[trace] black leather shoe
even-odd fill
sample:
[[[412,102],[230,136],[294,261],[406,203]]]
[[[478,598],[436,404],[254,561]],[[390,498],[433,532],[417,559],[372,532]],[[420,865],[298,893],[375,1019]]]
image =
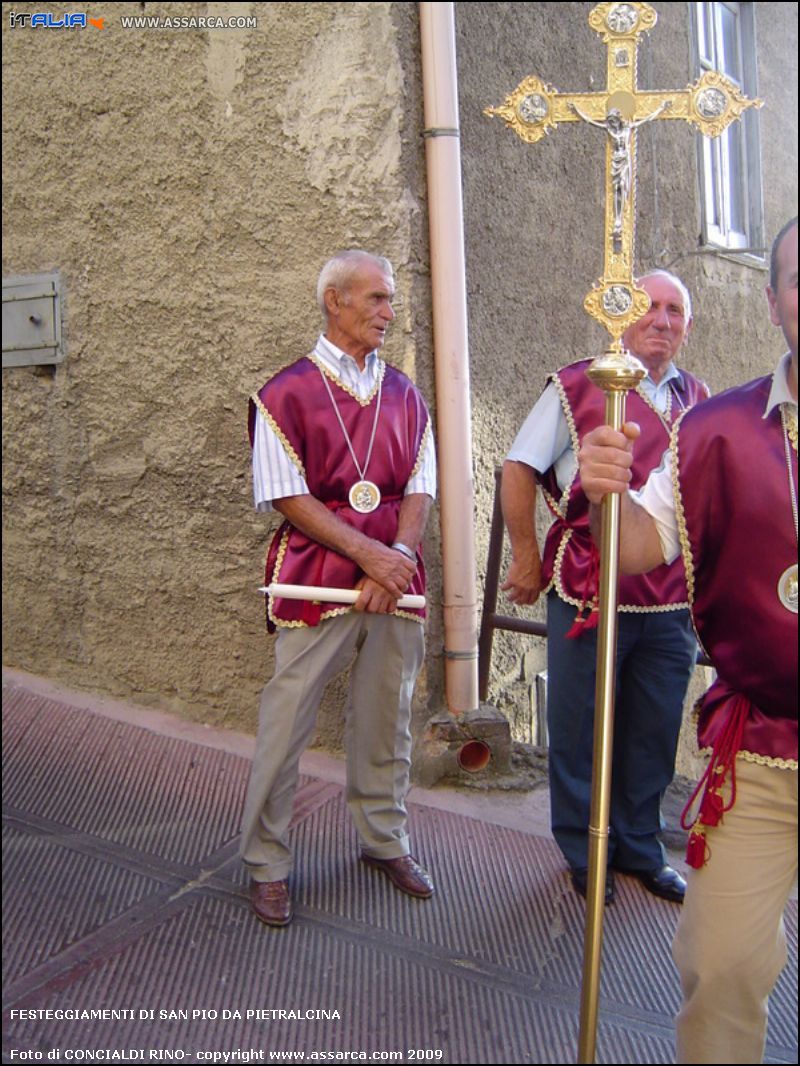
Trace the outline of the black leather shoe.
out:
[[[677,871],[669,866],[664,866],[653,870],[643,871],[630,871],[631,875],[636,877],[650,893],[656,896],[679,904],[683,903],[686,887],[686,881]]]
[[[576,892],[586,899],[588,882],[588,870],[584,868],[570,870],[573,886]],[[606,869],[604,903],[609,904],[613,902],[615,897],[614,877],[612,869]]]

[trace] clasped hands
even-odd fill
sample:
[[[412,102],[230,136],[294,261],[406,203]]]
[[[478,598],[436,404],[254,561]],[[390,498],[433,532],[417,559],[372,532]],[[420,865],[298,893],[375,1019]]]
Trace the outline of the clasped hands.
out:
[[[371,547],[368,557],[360,561],[365,574],[356,584],[356,588],[361,590],[361,594],[355,605],[355,610],[370,613],[392,613],[396,610],[397,600],[407,591],[416,571],[416,562],[412,561],[400,552],[376,541]]]

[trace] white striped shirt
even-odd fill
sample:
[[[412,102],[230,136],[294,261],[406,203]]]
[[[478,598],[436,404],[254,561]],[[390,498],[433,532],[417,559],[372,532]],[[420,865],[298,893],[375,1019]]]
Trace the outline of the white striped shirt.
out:
[[[257,412],[253,446],[253,482],[255,506],[258,511],[270,511],[274,500],[289,496],[310,495],[308,485],[289,456],[283,444],[264,417]],[[321,335],[312,354],[349,389],[361,399],[366,399],[375,386],[382,363],[375,350],[367,355],[364,370],[360,370],[355,360]],[[423,493],[435,498],[437,485],[435,451],[431,432],[427,433],[422,461],[419,469],[405,486],[404,494]]]

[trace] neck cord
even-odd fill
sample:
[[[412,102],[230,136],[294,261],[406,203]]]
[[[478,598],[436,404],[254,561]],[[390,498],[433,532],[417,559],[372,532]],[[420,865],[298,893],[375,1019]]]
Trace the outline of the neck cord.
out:
[[[365,480],[373,449],[381,404],[382,390],[382,378],[379,383],[375,413],[371,436],[363,469],[359,464],[354,451],[351,440],[325,374],[322,369],[318,366],[324,384],[355,466],[361,480]]]

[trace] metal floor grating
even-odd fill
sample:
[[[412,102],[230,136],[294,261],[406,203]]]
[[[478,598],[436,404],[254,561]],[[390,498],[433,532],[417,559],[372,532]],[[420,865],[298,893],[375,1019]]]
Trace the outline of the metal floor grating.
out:
[[[67,1051],[125,1053],[112,1061],[204,1061],[202,1053],[241,1053],[229,1061],[311,1060],[314,1053],[371,1052],[429,1052],[415,1061],[453,1063],[561,1063],[575,1060],[584,906],[571,889],[553,841],[427,806],[412,808],[412,838],[419,857],[434,872],[438,892],[431,901],[415,901],[394,891],[382,875],[362,865],[340,786],[302,777],[293,828],[296,863],[293,888],[298,917],[286,930],[269,930],[253,920],[246,898],[246,880],[236,856],[238,821],[249,765],[238,756],[158,734],[10,686],[4,694],[4,1062],[16,1051]],[[632,879],[619,877],[616,903],[606,913],[598,1062],[665,1063],[673,1061],[673,1015],[678,1003],[677,978],[668,952],[678,908],[648,896]],[[786,908],[792,959],[772,999],[767,1061],[797,1062],[797,903]],[[11,1016],[11,1011],[112,1010],[123,1016],[91,1019]],[[290,1012],[327,1011],[318,1017],[293,1017]],[[247,1010],[286,1013],[247,1018]]]

